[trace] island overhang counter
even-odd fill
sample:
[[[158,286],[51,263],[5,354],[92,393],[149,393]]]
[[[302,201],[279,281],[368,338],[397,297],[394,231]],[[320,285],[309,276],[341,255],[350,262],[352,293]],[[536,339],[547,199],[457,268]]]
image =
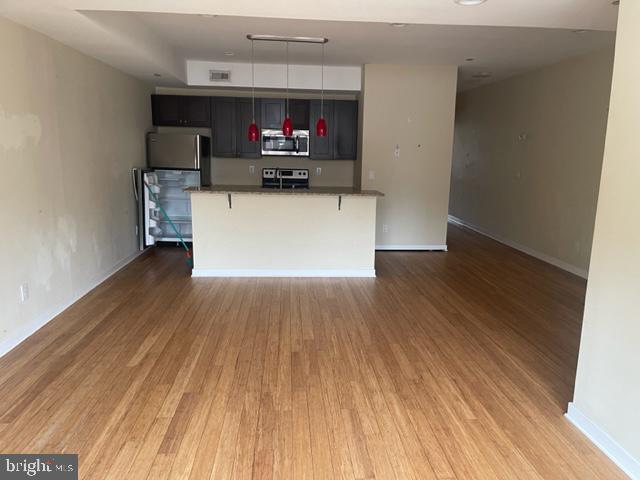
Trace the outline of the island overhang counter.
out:
[[[193,228],[193,277],[375,277],[375,265],[376,199],[384,194],[378,191],[327,187],[300,189],[273,189],[256,186],[231,186],[215,185],[207,187],[192,187],[185,190],[190,193]]]

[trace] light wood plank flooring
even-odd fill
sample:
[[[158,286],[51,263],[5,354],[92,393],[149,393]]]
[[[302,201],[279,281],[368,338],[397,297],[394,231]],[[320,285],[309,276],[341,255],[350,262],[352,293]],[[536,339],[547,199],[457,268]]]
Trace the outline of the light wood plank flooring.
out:
[[[146,479],[180,478],[389,479],[617,479],[625,476],[562,417],[572,395],[586,282],[467,230],[450,225],[448,253],[385,252],[377,254],[378,279],[191,279],[179,249],[158,249],[147,253],[68,309],[0,361],[0,452],[79,452],[81,478]]]

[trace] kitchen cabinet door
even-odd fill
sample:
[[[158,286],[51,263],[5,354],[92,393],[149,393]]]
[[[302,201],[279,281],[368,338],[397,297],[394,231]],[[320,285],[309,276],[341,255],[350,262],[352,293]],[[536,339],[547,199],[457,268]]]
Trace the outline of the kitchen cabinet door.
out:
[[[202,127],[209,127],[211,122],[210,105],[210,97],[206,96],[159,95],[151,95],[153,124],[157,126],[179,126]]]
[[[357,139],[358,117],[358,101],[335,100],[334,103],[333,122],[334,138],[334,159],[356,159],[357,155]]]
[[[334,101],[325,99],[323,108],[324,112],[324,117],[328,127],[327,136],[319,138],[316,134],[316,125],[321,113],[321,104],[320,100],[311,100],[310,105],[310,159],[334,159],[334,138],[333,119]]]
[[[292,120],[293,128],[300,130],[310,130],[310,101],[303,99],[289,99],[289,113]]]
[[[248,141],[248,129],[253,120],[252,103],[252,98],[236,98],[236,124],[237,154],[239,157],[252,158],[260,158],[261,154],[261,145],[260,138],[255,142]],[[259,130],[261,126],[261,99],[255,99],[255,117]]]
[[[212,147],[213,156],[224,157],[235,157],[237,154],[236,129],[236,99],[232,97],[212,97],[212,134],[213,138]]]
[[[182,101],[183,119],[186,125],[186,126],[197,127],[209,127],[211,124],[210,97],[206,96],[183,96]]]
[[[285,103],[284,99],[263,98],[261,101],[262,108],[261,110],[262,122],[261,128],[274,129],[281,129],[284,120],[285,112]]]
[[[182,103],[181,97],[176,95],[151,95],[152,111],[152,120],[154,125],[159,126],[183,126]]]

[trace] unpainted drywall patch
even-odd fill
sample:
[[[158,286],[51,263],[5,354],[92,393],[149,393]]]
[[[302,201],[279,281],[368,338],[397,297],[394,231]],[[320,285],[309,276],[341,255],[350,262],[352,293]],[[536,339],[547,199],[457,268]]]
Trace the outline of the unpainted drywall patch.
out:
[[[41,137],[42,131],[40,119],[37,115],[26,113],[13,115],[9,114],[0,106],[0,150],[19,150],[29,145],[38,144]]]
[[[65,215],[57,218],[55,224],[41,231],[38,237],[36,249],[37,277],[36,282],[44,287],[46,291],[50,291],[52,287],[53,276],[61,270],[68,273],[72,267],[71,262],[73,254],[77,251],[78,241],[77,225],[73,217],[69,215]]]
[[[78,243],[77,232],[77,228],[75,220],[71,215],[65,215],[57,218],[58,239],[71,249],[72,252],[76,252]]]
[[[56,259],[60,267],[65,271],[70,271],[71,267],[71,255],[77,251],[77,229],[75,221],[70,215],[66,215],[57,218],[57,233],[55,236],[55,246],[54,250]]]
[[[36,282],[44,287],[46,291],[51,291],[51,282],[54,272],[54,264],[52,252],[52,247],[48,242],[46,237],[41,236],[36,250],[36,257],[37,269]]]

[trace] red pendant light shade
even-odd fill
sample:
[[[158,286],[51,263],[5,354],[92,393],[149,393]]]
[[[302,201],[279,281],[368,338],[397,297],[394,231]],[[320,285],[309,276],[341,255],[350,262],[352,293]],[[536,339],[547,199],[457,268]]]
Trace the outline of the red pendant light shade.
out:
[[[285,45],[286,47],[286,89],[285,118],[282,127],[282,131],[284,136],[293,136],[293,127],[291,119],[289,115],[289,44],[287,41]]]
[[[256,123],[251,123],[248,130],[248,140],[251,142],[257,142],[259,138],[259,131],[258,127]]]
[[[282,129],[284,137],[285,136],[292,136],[293,134],[293,127],[291,118],[287,117],[286,117],[283,123]]]
[[[322,45],[322,64],[321,71],[321,100],[320,117],[317,122],[316,127],[316,135],[319,137],[327,137],[327,124],[325,120],[323,115],[324,85],[324,42]]]
[[[325,120],[322,116],[318,121],[316,125],[316,135],[320,137],[326,137],[327,135],[327,125]]]
[[[255,86],[254,63],[254,44],[252,39],[251,41],[251,62],[252,84],[252,122],[248,129],[248,140],[251,142],[257,142],[259,139],[259,130],[257,125],[255,121]]]

